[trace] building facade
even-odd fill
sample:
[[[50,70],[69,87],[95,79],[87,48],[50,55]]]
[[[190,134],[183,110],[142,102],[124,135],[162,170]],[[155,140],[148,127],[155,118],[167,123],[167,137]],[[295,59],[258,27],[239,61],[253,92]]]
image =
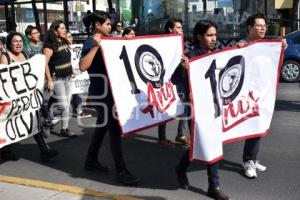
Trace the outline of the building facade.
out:
[[[188,38],[191,34],[194,26],[200,19],[209,19],[213,20],[217,23],[219,28],[218,33],[220,38],[240,38],[245,36],[246,32],[245,22],[248,16],[257,13],[262,13],[266,15],[268,19],[268,35],[272,37],[279,36],[300,28],[299,20],[299,0],[141,0],[137,1],[133,0],[111,0],[112,4],[116,11],[116,16],[120,17],[122,21],[124,21],[126,26],[135,26],[139,35],[154,34],[163,33],[165,22],[172,17],[178,17],[183,19],[185,32]],[[82,19],[88,10],[93,10],[92,0],[68,0],[68,12],[67,12],[70,30],[74,33],[83,33],[84,28],[82,23]],[[30,24],[35,25],[35,20],[33,11],[31,1],[27,0],[17,0],[15,6],[15,23],[17,31],[24,32],[25,28]],[[46,29],[44,22],[47,16],[47,27],[56,19],[64,19],[65,14],[63,1],[56,1],[53,3],[46,3],[47,9],[47,14],[45,15],[43,4],[40,0],[36,5],[38,10],[42,31]],[[5,31],[7,25],[5,13],[10,13],[11,7],[8,6],[6,11],[4,6],[0,6],[0,32]],[[103,1],[97,0],[95,6],[97,10],[104,10],[108,11],[108,1],[104,0]]]
[[[79,33],[83,30],[82,19],[86,14],[87,10],[92,10],[92,5],[91,0],[68,0],[68,12],[69,26],[71,30],[75,33]],[[15,13],[15,20],[16,30],[23,33],[28,25],[35,25],[35,20],[31,1],[27,0],[17,0],[14,7]],[[64,21],[64,10],[63,1],[56,1],[51,3],[46,3],[46,7],[47,13],[46,12],[47,22],[47,27],[49,27],[52,22],[59,19]],[[7,31],[6,22],[6,18],[5,14],[11,14],[11,7],[12,6],[8,5],[8,10],[5,10],[5,6],[1,4],[0,9],[0,32]],[[44,19],[45,15],[43,3],[41,1],[37,1],[36,6],[38,10],[41,26],[41,30],[44,31],[45,29]],[[96,6],[97,10],[107,10],[108,6],[106,1],[96,1]],[[12,16],[8,15],[9,19]]]
[[[122,15],[122,11],[132,10],[132,18],[138,18],[140,23],[140,34],[155,33],[163,32],[163,27],[166,21],[171,17],[178,17],[184,20],[185,33],[191,33],[194,26],[200,19],[209,19],[213,20],[217,23],[219,28],[218,33],[220,37],[244,37],[246,33],[246,28],[245,23],[248,16],[257,13],[262,13],[266,15],[268,19],[268,36],[278,36],[291,31],[294,22],[292,20],[293,10],[292,5],[294,0],[143,0],[139,1],[125,0],[120,0],[120,9],[122,20],[128,21],[128,19]]]

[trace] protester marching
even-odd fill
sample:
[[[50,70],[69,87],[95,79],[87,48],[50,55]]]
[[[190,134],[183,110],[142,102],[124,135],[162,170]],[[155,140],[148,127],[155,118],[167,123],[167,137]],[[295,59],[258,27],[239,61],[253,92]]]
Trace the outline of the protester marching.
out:
[[[245,140],[242,163],[247,177],[256,179],[258,171],[264,171],[268,168],[260,164],[257,159],[261,137],[267,135],[273,115],[278,81],[278,69],[281,65],[283,52],[287,45],[286,41],[281,39],[265,39],[267,24],[266,18],[261,14],[252,15],[247,20],[247,37],[231,48],[217,49],[218,24],[210,20],[199,20],[193,28],[193,43],[188,49],[184,49],[183,21],[179,18],[170,18],[165,25],[165,35],[148,35],[138,36],[135,27],[129,26],[118,20],[111,24],[111,16],[106,11],[96,11],[86,16],[83,20],[88,36],[83,44],[74,44],[73,37],[62,20],[54,20],[42,41],[39,28],[29,25],[25,32],[29,48],[24,47],[25,39],[21,33],[11,31],[6,37],[6,49],[0,40],[1,61],[0,70],[0,147],[2,161],[17,161],[18,157],[13,150],[13,144],[33,136],[40,150],[40,159],[46,163],[64,149],[54,149],[49,147],[45,138],[53,136],[49,133],[57,123],[61,122],[59,137],[75,138],[79,134],[70,130],[71,113],[79,120],[94,117],[83,108],[88,107],[94,109],[97,115],[92,138],[85,153],[84,170],[93,171],[95,176],[110,172],[110,168],[102,162],[107,158],[100,158],[99,153],[107,134],[109,138],[109,146],[111,151],[117,181],[124,185],[137,185],[141,180],[132,173],[125,161],[128,157],[122,146],[122,137],[129,137],[152,127],[158,127],[157,144],[172,151],[176,148],[182,149],[182,155],[178,163],[174,159],[173,170],[180,188],[191,189],[188,177],[188,168],[193,161],[205,163],[208,179],[207,196],[213,199],[224,200],[231,199],[229,195],[220,189],[219,163],[223,158],[223,144]],[[167,139],[167,129],[166,124],[175,119],[179,122],[174,142]],[[268,74],[266,79],[262,74]]]

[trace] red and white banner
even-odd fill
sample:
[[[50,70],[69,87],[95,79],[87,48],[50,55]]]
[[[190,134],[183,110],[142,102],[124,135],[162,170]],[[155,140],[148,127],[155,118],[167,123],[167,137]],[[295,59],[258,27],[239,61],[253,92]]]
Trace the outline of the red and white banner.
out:
[[[274,109],[276,95],[276,91],[283,52],[280,40],[263,40],[241,48],[230,48],[216,53],[195,58],[190,63],[189,74],[193,108],[192,121],[192,146],[190,154],[190,159],[204,161],[210,163],[223,158],[223,149],[222,144],[254,137],[266,135],[270,125]]]
[[[84,93],[88,92],[88,90],[90,83],[89,75],[87,71],[82,72],[79,68],[79,62],[83,45],[81,44],[72,44],[71,47],[71,60],[73,71],[75,72],[75,76],[72,79],[72,94],[77,94]]]
[[[41,131],[40,109],[43,102],[44,75],[45,73],[45,56],[39,54],[24,62],[15,62],[9,65],[0,65],[0,79],[1,83],[0,92],[0,148],[9,144],[14,143],[29,137]]]
[[[122,133],[126,134],[150,127],[172,119],[183,113],[183,107],[177,94],[176,87],[171,83],[170,78],[180,61],[183,54],[183,41],[181,36],[177,35],[162,35],[158,36],[136,37],[132,39],[116,38],[109,38],[101,40],[101,45],[112,92],[114,99],[120,125],[122,129]]]

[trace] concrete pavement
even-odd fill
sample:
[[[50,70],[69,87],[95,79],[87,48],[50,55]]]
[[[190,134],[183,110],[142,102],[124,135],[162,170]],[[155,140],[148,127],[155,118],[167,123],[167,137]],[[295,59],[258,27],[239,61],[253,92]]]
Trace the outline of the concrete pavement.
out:
[[[0,182],[0,195],[1,195],[0,199],[7,200],[26,200],[58,200],[80,200],[84,199],[87,200],[112,199],[110,198],[98,197],[86,196],[78,195],[65,192],[61,192],[53,190],[49,190],[41,188],[25,186],[21,185],[2,182]]]
[[[19,200],[28,199],[33,200],[56,199],[77,200],[104,199],[114,199],[127,198],[157,200],[188,200],[209,199],[205,194],[207,187],[207,179],[205,165],[193,163],[188,172],[189,181],[192,186],[191,190],[183,190],[178,188],[174,168],[183,152],[183,146],[177,145],[175,149],[164,149],[159,147],[157,143],[157,127],[143,131],[135,136],[122,139],[126,162],[131,172],[141,178],[141,183],[135,187],[124,187],[116,182],[112,159],[107,138],[100,152],[99,160],[110,167],[110,174],[97,174],[85,171],[83,165],[88,145],[90,141],[93,129],[77,127],[76,119],[72,119],[71,129],[79,134],[79,138],[71,139],[63,138],[53,135],[48,139],[49,145],[59,150],[60,155],[48,163],[39,162],[39,152],[34,140],[29,139],[15,146],[15,151],[22,158],[16,162],[5,162],[0,165],[0,174],[7,178],[16,177],[24,179],[13,179],[15,184],[9,184],[0,180],[0,200]],[[300,200],[300,192],[299,188],[300,176],[300,90],[298,84],[281,83],[275,110],[270,130],[270,134],[262,139],[258,160],[268,167],[267,171],[258,173],[258,179],[247,179],[243,174],[241,164],[243,141],[224,145],[224,159],[221,164],[220,168],[221,188],[234,199],[249,200]],[[168,139],[174,141],[178,122],[171,122],[167,124]],[[42,182],[38,184],[40,188],[32,187],[25,183],[28,181],[37,180]],[[54,184],[54,190],[49,189],[41,189],[41,183]],[[102,195],[97,197],[84,195],[86,191],[92,191]],[[94,118],[84,121],[88,123],[93,123]],[[68,190],[62,190],[63,186],[71,186]],[[69,191],[76,189],[83,193],[78,193]],[[60,131],[57,127],[54,131]],[[24,184],[28,186],[19,185]]]

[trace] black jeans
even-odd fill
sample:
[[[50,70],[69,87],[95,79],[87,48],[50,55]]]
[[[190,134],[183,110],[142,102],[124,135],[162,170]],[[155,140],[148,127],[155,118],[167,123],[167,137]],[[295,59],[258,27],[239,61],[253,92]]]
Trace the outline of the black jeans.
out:
[[[73,113],[77,113],[75,112],[80,113],[81,111],[82,110],[78,110],[78,109],[80,105],[81,103],[82,105],[82,100],[79,94],[73,94],[71,100],[71,104],[73,107]]]
[[[219,165],[219,161],[216,162],[211,164],[207,164],[207,171],[209,187],[215,188],[213,187],[219,187],[219,177],[218,173]],[[187,151],[186,149],[180,161],[178,166],[180,171],[185,172],[187,171],[187,169],[191,162],[189,159],[189,148]]]
[[[159,125],[158,128],[158,138],[160,141],[165,140],[166,140],[166,123]]]
[[[114,161],[117,173],[124,171],[126,168],[125,162],[123,157],[123,153],[121,145],[121,130],[119,126],[118,120],[113,116],[112,109],[112,103],[106,103],[108,109],[108,113],[105,113],[103,107],[99,106],[94,106],[94,108],[96,108],[98,114],[97,119],[97,125],[102,124],[102,125],[96,128],[95,128],[93,136],[90,145],[88,149],[87,162],[92,161],[96,161],[98,158],[99,150],[102,144],[104,138],[107,132],[109,132],[110,142],[110,147]],[[106,116],[107,123],[103,124],[105,118]]]
[[[256,160],[257,154],[259,150],[260,143],[261,137],[256,137],[258,138],[253,138],[245,140],[243,155],[243,162],[245,162],[251,160]]]

